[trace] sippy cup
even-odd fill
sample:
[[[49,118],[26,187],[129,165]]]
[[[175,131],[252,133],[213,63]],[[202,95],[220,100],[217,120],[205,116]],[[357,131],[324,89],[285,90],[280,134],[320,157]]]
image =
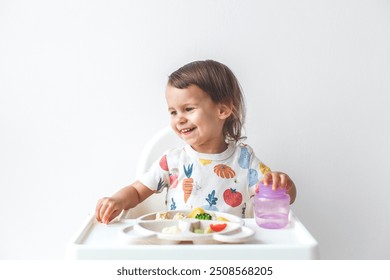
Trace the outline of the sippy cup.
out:
[[[257,192],[254,198],[254,214],[257,225],[263,228],[272,229],[279,229],[284,227],[288,224],[288,220],[290,204],[290,198],[285,189],[279,188],[275,190],[272,190],[272,182],[268,187],[259,182],[258,185],[259,192]]]

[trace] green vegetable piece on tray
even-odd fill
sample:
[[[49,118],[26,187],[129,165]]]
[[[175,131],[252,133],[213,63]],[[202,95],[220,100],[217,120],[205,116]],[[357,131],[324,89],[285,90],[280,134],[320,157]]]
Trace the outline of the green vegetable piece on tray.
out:
[[[212,216],[210,214],[206,213],[199,213],[201,214],[197,214],[195,217],[195,219],[204,220],[212,220]]]

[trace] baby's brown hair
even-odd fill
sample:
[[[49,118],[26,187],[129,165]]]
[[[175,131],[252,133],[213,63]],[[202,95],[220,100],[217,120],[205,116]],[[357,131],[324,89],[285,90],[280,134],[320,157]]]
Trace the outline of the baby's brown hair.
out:
[[[232,71],[225,65],[216,61],[210,60],[203,61],[195,61],[185,65],[174,72],[169,77],[168,84],[176,88],[183,89],[187,88],[191,85],[196,85],[209,95],[214,102],[228,105],[232,104],[232,113],[226,120],[224,124],[223,131],[224,135],[227,140],[237,142],[242,138],[241,133],[245,117],[245,107],[243,95],[238,81]]]

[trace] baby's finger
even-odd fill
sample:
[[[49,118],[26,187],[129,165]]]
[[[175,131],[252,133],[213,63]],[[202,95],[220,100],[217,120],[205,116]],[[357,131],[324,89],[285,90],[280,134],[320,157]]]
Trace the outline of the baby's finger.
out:
[[[113,211],[113,212],[110,217],[109,216],[108,222],[110,222],[119,215],[121,211],[120,210],[117,210]]]
[[[273,177],[271,172],[267,173],[266,173],[261,181],[262,181],[262,182],[265,186],[269,185],[271,180],[272,180],[272,176]]]
[[[110,218],[116,209],[115,210],[114,204],[110,203],[106,208],[105,212],[102,218],[103,222],[107,224],[112,220]]]
[[[102,222],[101,219],[100,212],[101,206],[102,208],[102,203],[103,199],[100,199],[97,204],[95,210],[95,217],[98,222]]]
[[[291,179],[291,178],[287,176],[287,180],[286,189],[288,193],[291,189],[292,188],[293,188],[294,183]]]
[[[280,183],[280,175],[277,173],[272,173],[272,179],[273,183],[272,186],[272,190],[276,190],[278,187]]]
[[[287,189],[288,188],[288,184],[289,178],[286,174],[282,174],[280,175],[281,179],[281,188]]]
[[[103,203],[101,207],[99,212],[99,216],[101,220],[101,222],[105,223],[105,218],[107,211],[109,207],[109,203],[105,202],[106,203]]]

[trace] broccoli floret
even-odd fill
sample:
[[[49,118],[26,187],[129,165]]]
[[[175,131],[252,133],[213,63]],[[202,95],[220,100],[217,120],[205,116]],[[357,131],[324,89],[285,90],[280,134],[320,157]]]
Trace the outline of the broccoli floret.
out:
[[[195,217],[195,219],[204,220],[212,220],[212,216],[210,214],[206,213],[199,213],[201,214],[197,214]]]

